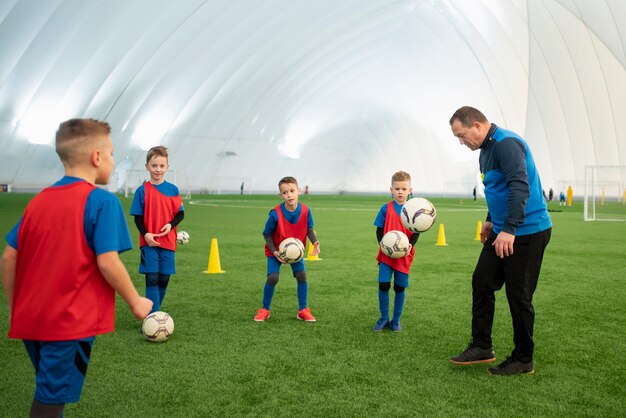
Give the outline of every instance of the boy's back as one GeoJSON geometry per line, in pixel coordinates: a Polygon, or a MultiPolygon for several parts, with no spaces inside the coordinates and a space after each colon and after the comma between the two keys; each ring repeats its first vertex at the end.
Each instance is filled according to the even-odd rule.
{"type": "Polygon", "coordinates": [[[109,250],[124,251],[132,247],[126,223],[120,223],[120,210],[116,209],[116,197],[82,180],[66,177],[62,181],[46,189],[32,199],[24,213],[14,245],[19,245],[11,327],[8,337],[15,338],[52,341],[78,339],[113,331],[115,294],[100,272],[96,259],[97,253],[109,250]],[[109,239],[97,241],[96,236],[103,236],[107,231],[109,239]]]}

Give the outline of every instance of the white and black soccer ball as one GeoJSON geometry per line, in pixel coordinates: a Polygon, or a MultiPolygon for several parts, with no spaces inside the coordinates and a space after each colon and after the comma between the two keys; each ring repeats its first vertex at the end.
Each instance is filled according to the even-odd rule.
{"type": "Polygon", "coordinates": [[[431,202],[424,198],[417,197],[409,200],[404,204],[401,213],[401,220],[404,227],[412,232],[419,233],[424,232],[431,228],[435,221],[436,217],[436,210],[434,206],[431,202]]]}
{"type": "Polygon", "coordinates": [[[142,332],[145,338],[153,342],[162,342],[168,340],[174,332],[174,322],[172,318],[168,313],[161,311],[157,311],[148,315],[144,320],[142,326],[142,332]]]}
{"type": "Polygon", "coordinates": [[[189,234],[185,231],[179,231],[177,234],[177,243],[183,245],[187,244],[188,243],[190,238],[189,234]]]}
{"type": "Polygon", "coordinates": [[[409,252],[409,240],[407,236],[401,231],[395,230],[391,230],[384,235],[380,243],[380,247],[383,253],[387,256],[391,258],[400,258],[406,256],[409,252]]]}
{"type": "Polygon", "coordinates": [[[291,264],[298,262],[304,257],[305,249],[304,244],[297,238],[289,237],[282,241],[279,246],[278,250],[280,256],[286,263],[291,264]]]}

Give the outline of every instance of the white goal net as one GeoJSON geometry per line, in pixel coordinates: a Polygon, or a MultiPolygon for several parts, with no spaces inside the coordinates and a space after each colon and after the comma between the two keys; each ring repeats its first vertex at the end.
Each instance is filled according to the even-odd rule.
{"type": "Polygon", "coordinates": [[[626,221],[626,206],[624,200],[626,197],[626,166],[585,166],[585,173],[584,202],[584,221],[626,221]]]}

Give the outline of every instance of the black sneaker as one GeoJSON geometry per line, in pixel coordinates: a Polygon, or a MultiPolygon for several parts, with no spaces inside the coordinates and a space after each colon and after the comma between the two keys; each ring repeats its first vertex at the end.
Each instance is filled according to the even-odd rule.
{"type": "Polygon", "coordinates": [[[519,374],[534,374],[533,364],[532,360],[528,362],[523,362],[514,357],[510,356],[500,364],[494,367],[489,368],[488,372],[493,375],[498,375],[509,376],[519,374]]]}
{"type": "Polygon", "coordinates": [[[493,362],[496,360],[494,352],[492,348],[484,349],[474,345],[471,341],[467,348],[460,354],[449,359],[452,363],[466,365],[472,364],[493,362]]]}

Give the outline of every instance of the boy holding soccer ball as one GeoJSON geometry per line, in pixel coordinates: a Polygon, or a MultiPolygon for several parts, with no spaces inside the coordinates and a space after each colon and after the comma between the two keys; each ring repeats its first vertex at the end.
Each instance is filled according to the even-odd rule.
{"type": "Polygon", "coordinates": [[[72,119],[61,124],[56,134],[56,151],[64,165],[65,176],[33,198],[27,206],[21,219],[6,237],[7,245],[2,258],[2,282],[10,313],[9,337],[22,339],[36,372],[36,389],[30,412],[31,417],[63,417],[65,403],[79,402],[95,336],[114,331],[115,291],[119,293],[137,319],[146,318],[153,303],[138,294],[118,254],[133,247],[120,202],[114,195],[94,185],[108,183],[114,165],[113,148],[108,123],[90,119],[72,119]]]}
{"type": "Polygon", "coordinates": [[[379,286],[378,297],[381,316],[373,327],[374,332],[389,328],[395,332],[401,331],[400,320],[405,300],[405,290],[409,284],[409,274],[414,255],[414,246],[419,237],[419,233],[413,233],[404,227],[401,221],[400,215],[403,206],[412,192],[410,175],[403,171],[398,171],[392,176],[390,189],[393,199],[381,207],[374,222],[379,249],[377,257],[379,268],[378,282],[379,286]],[[409,250],[406,256],[399,258],[391,258],[384,254],[380,248],[380,243],[385,233],[392,230],[402,231],[409,239],[409,250]],[[393,316],[389,320],[389,294],[392,274],[394,278],[394,290],[395,294],[393,316]]]}
{"type": "Polygon", "coordinates": [[[145,274],[146,292],[146,297],[153,301],[153,307],[151,312],[159,311],[164,299],[170,279],[170,275],[175,274],[175,255],[177,238],[176,227],[184,219],[184,210],[182,200],[177,187],[165,180],[165,175],[169,167],[167,147],[157,146],[150,149],[147,154],[145,167],[150,174],[150,180],[143,183],[135,192],[130,212],[134,217],[135,224],[140,234],[139,238],[141,255],[139,273],[145,274]]]}
{"type": "MultiPolygon", "coordinates": [[[[278,248],[281,242],[288,237],[295,237],[305,244],[308,237],[313,246],[312,255],[319,255],[319,242],[313,229],[314,224],[310,209],[305,205],[297,202],[301,191],[295,178],[291,177],[284,177],[279,182],[279,191],[283,202],[270,211],[263,233],[266,242],[265,251],[267,258],[267,277],[263,293],[263,307],[257,311],[253,321],[261,322],[267,320],[270,316],[270,307],[276,284],[278,283],[280,266],[286,262],[281,258],[278,248]]],[[[316,318],[311,313],[307,306],[308,290],[307,278],[303,259],[295,263],[290,264],[293,274],[297,281],[297,294],[299,306],[297,318],[309,322],[315,322],[316,318]]]]}

